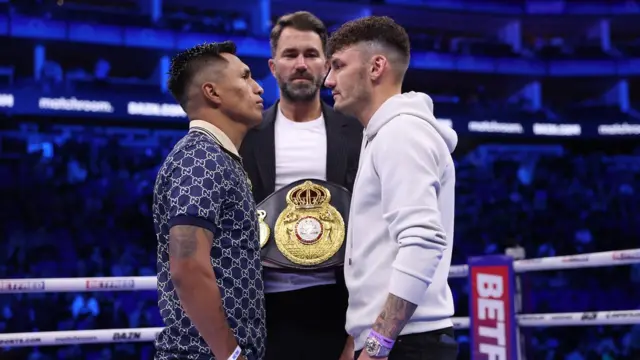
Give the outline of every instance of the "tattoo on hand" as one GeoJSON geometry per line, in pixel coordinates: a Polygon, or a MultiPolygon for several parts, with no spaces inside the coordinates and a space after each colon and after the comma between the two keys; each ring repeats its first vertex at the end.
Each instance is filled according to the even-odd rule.
{"type": "Polygon", "coordinates": [[[173,226],[170,231],[169,252],[170,257],[182,259],[192,257],[197,251],[199,239],[205,238],[211,242],[213,238],[212,232],[206,229],[200,227],[185,225],[173,226]]]}
{"type": "Polygon", "coordinates": [[[391,339],[396,339],[415,311],[417,307],[417,305],[389,293],[389,296],[381,313],[374,324],[373,330],[382,335],[391,339]]]}

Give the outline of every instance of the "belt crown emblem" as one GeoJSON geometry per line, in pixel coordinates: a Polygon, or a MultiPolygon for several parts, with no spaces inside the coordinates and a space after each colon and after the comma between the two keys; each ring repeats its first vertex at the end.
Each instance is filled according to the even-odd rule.
{"type": "Polygon", "coordinates": [[[300,209],[311,209],[324,206],[330,202],[331,196],[328,190],[321,186],[317,185],[310,181],[305,181],[304,183],[290,190],[287,196],[287,202],[300,209]]]}

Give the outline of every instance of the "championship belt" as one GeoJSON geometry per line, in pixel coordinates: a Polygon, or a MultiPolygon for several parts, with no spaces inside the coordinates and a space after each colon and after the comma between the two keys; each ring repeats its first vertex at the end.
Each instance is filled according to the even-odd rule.
{"type": "Polygon", "coordinates": [[[285,270],[321,270],[342,266],[345,254],[344,248],[347,222],[351,196],[348,190],[340,186],[322,180],[307,179],[294,182],[273,193],[257,206],[260,229],[260,241],[263,266],[285,270]]]}

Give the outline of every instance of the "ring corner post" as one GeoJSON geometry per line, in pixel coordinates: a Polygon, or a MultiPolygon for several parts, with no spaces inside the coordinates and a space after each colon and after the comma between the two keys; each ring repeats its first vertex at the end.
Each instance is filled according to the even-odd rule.
{"type": "Polygon", "coordinates": [[[469,265],[470,307],[469,311],[470,325],[471,353],[471,360],[518,360],[518,340],[516,328],[515,279],[512,256],[503,255],[491,255],[489,256],[471,257],[467,260],[469,265]]]}

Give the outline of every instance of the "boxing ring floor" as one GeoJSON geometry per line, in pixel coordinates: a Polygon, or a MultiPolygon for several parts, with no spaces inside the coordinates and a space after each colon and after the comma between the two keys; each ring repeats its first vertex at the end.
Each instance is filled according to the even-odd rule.
{"type": "MultiPolygon", "coordinates": [[[[153,342],[157,334],[162,328],[154,327],[152,328],[138,328],[37,332],[0,334],[0,347],[11,347],[58,346],[63,345],[120,343],[127,342],[153,342]]],[[[142,291],[157,290],[157,277],[142,277],[61,278],[20,279],[0,279],[0,294],[111,291],[142,291]]],[[[517,273],[629,265],[640,263],[640,248],[634,249],[564,256],[548,257],[513,261],[512,270],[517,273]]],[[[610,325],[623,325],[640,324],[640,309],[629,310],[531,314],[515,314],[515,328],[532,327],[549,327],[610,325]]],[[[457,265],[451,267],[449,278],[463,278],[470,275],[470,265],[457,265]]],[[[470,317],[453,317],[455,329],[469,329],[472,324],[470,317]]],[[[509,287],[512,299],[517,286],[513,282],[509,287]]],[[[508,359],[520,358],[520,356],[509,356],[508,359]]]]}

